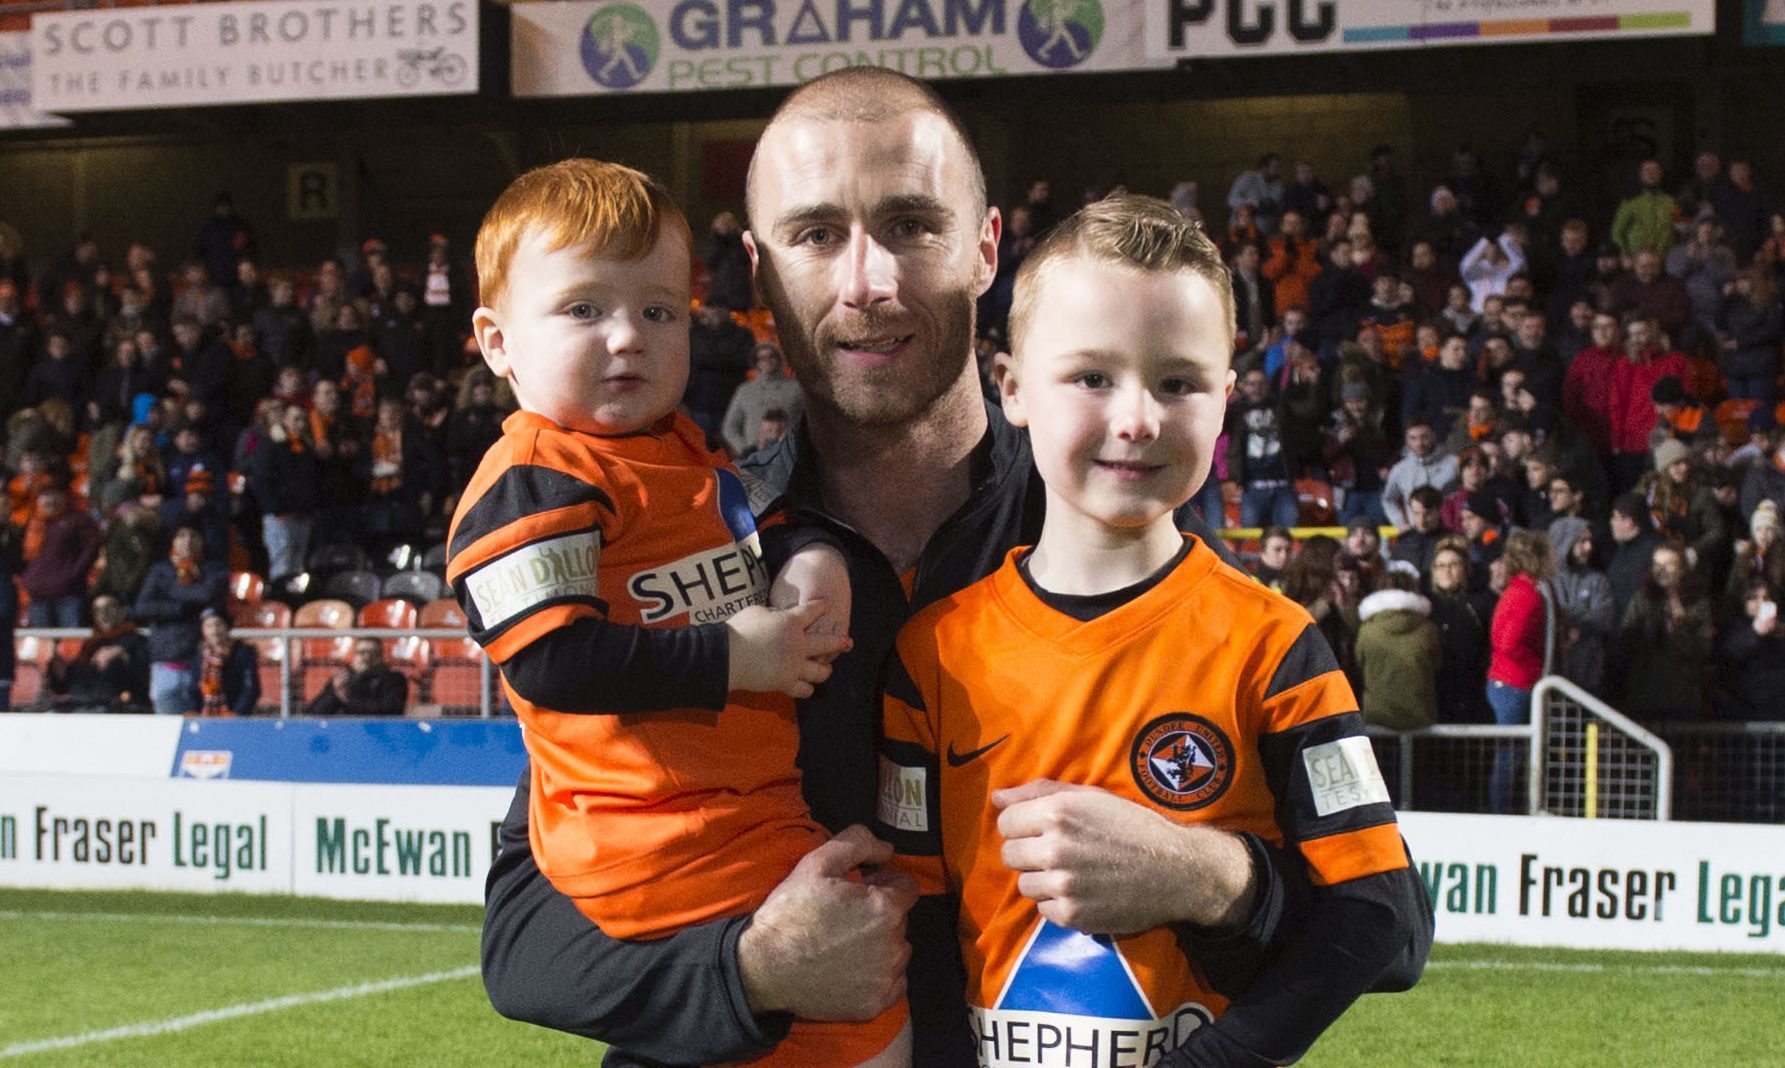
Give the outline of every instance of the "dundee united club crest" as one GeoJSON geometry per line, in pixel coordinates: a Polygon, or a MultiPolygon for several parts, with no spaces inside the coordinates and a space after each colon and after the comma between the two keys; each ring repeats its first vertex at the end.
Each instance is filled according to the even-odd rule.
{"type": "Polygon", "coordinates": [[[1138,733],[1131,752],[1130,767],[1137,785],[1146,796],[1164,807],[1181,811],[1201,809],[1219,798],[1230,785],[1233,775],[1233,746],[1225,734],[1205,718],[1177,711],[1152,720],[1138,733]]]}

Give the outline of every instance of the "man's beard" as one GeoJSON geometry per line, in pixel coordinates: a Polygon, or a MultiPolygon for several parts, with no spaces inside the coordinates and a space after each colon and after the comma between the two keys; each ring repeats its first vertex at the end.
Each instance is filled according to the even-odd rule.
{"type": "Polygon", "coordinates": [[[800,317],[766,260],[760,263],[758,280],[762,298],[779,324],[783,351],[808,404],[866,429],[904,426],[925,414],[957,384],[972,356],[975,302],[968,289],[948,293],[937,299],[935,320],[900,326],[899,333],[918,328],[908,351],[883,367],[844,367],[835,355],[839,337],[856,338],[882,336],[886,317],[870,313],[853,316],[843,329],[824,321],[811,322],[800,317]]]}

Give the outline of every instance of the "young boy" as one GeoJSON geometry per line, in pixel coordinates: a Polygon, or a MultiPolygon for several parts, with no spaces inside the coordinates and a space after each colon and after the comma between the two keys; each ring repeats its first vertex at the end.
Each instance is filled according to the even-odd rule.
{"type": "Polygon", "coordinates": [[[1295,1057],[1402,952],[1410,925],[1366,905],[1393,899],[1375,879],[1405,879],[1409,860],[1349,686],[1307,612],[1223,563],[1208,546],[1179,533],[1172,514],[1205,480],[1230,389],[1234,312],[1226,275],[1212,243],[1162,201],[1120,196],[1089,206],[1055,230],[1018,272],[1011,321],[1013,357],[1000,358],[1000,390],[1006,417],[1027,429],[1048,502],[1038,544],[1012,551],[1000,571],[919,613],[901,632],[886,695],[879,827],[927,893],[959,895],[959,943],[973,1034],[984,1065],[1087,1063],[1093,1046],[1105,1063],[1155,1065],[1229,1006],[1170,924],[1205,913],[1197,878],[1141,890],[1159,909],[1153,929],[1110,933],[1071,930],[1039,831],[999,819],[1038,790],[1095,788],[1138,808],[1137,819],[1201,823],[1244,835],[1257,865],[1267,841],[1305,860],[1316,893],[1306,923],[1334,940],[1311,955],[1262,965],[1241,1023],[1219,1039],[1253,1034],[1275,1064],[1295,1057]]]}
{"type": "MultiPolygon", "coordinates": [[[[838,552],[818,543],[797,550],[771,587],[756,515],[771,501],[719,455],[707,450],[701,430],[676,410],[689,374],[690,231],[660,185],[628,167],[570,159],[523,175],[497,200],[479,230],[476,251],[483,305],[473,315],[473,329],[491,371],[510,381],[520,405],[464,492],[449,537],[448,579],[465,610],[471,634],[501,668],[505,689],[523,725],[531,762],[531,842],[543,872],[612,938],[648,938],[754,908],[824,836],[804,807],[796,765],[797,727],[790,697],[808,696],[849,640],[819,620],[848,620],[848,584],[838,552]]],[[[868,1024],[798,1024],[775,1051],[752,1065],[905,1065],[904,1004],[868,1024]]]]}

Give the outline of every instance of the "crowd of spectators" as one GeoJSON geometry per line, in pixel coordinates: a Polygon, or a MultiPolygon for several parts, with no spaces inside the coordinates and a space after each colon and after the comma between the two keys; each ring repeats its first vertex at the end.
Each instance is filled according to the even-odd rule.
{"type": "MultiPolygon", "coordinates": [[[[1501,172],[1459,148],[1451,177],[1416,199],[1384,146],[1341,188],[1328,187],[1310,163],[1269,156],[1236,178],[1221,208],[1204,219],[1231,262],[1238,311],[1237,380],[1221,452],[1199,502],[1247,550],[1260,578],[1309,608],[1358,685],[1366,714],[1388,727],[1519,720],[1546,657],[1567,677],[1641,719],[1785,719],[1785,644],[1775,610],[1784,577],[1785,442],[1777,417],[1785,312],[1785,213],[1746,160],[1704,152],[1678,181],[1647,160],[1615,211],[1591,213],[1535,135],[1501,172]],[[1313,521],[1346,527],[1345,539],[1287,533],[1313,521]]],[[[466,343],[473,286],[443,236],[400,261],[380,239],[309,269],[262,271],[253,231],[222,195],[182,264],[133,243],[115,267],[88,238],[32,275],[21,256],[0,256],[0,395],[8,514],[0,525],[0,621],[13,614],[14,577],[32,626],[94,626],[80,657],[56,667],[58,680],[106,678],[164,708],[230,708],[223,646],[206,653],[203,612],[222,609],[227,572],[250,569],[278,585],[302,574],[315,547],[339,542],[381,550],[440,542],[457,495],[514,402],[466,343]]],[[[725,213],[700,240],[705,304],[693,312],[687,409],[717,445],[740,455],[773,442],[797,421],[801,398],[755,308],[739,219],[725,213]]],[[[1000,348],[1015,268],[1062,212],[1041,179],[1005,211],[998,272],[978,311],[983,355],[1000,348]]],[[[324,713],[363,689],[376,663],[345,669],[313,706],[324,713]]],[[[1180,211],[1201,215],[1187,182],[1171,194],[1180,211]]]]}

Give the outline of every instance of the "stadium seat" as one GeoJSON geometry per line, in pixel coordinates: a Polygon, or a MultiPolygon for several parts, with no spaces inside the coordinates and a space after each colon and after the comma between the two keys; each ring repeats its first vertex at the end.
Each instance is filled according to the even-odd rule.
{"type": "Polygon", "coordinates": [[[350,570],[333,574],[322,584],[322,597],[343,600],[357,606],[362,606],[378,599],[380,591],[380,583],[374,572],[363,570],[350,570]]]}
{"type": "MultiPolygon", "coordinates": [[[[258,674],[261,690],[261,697],[258,709],[277,712],[280,706],[281,666],[286,657],[287,641],[276,636],[242,639],[256,648],[258,656],[258,674]]],[[[289,606],[279,601],[266,600],[253,604],[237,603],[231,606],[231,616],[235,626],[246,629],[265,630],[282,630],[292,626],[293,613],[289,606]]]]}
{"type": "MultiPolygon", "coordinates": [[[[297,701],[306,703],[317,695],[337,671],[349,664],[355,638],[344,635],[336,638],[305,638],[298,642],[298,662],[293,674],[298,686],[297,701]]],[[[292,627],[310,629],[347,629],[355,626],[356,614],[351,603],[338,599],[322,599],[301,605],[292,617],[292,627]]]]}
{"type": "Polygon", "coordinates": [[[435,572],[444,575],[448,558],[448,546],[443,543],[432,547],[424,553],[420,565],[422,569],[435,572]]]}
{"type": "Polygon", "coordinates": [[[36,701],[45,692],[45,678],[47,667],[53,653],[55,644],[54,640],[30,636],[22,636],[15,639],[16,664],[11,699],[12,707],[24,708],[36,701]]]}
{"type": "Polygon", "coordinates": [[[364,628],[411,630],[417,626],[418,612],[416,606],[408,601],[393,598],[373,601],[360,609],[358,613],[358,626],[364,628]]]}
{"type": "MultiPolygon", "coordinates": [[[[433,639],[431,650],[433,664],[430,676],[429,699],[440,705],[446,715],[475,713],[478,709],[483,677],[481,663],[485,655],[475,641],[468,636],[455,639],[433,639]]],[[[466,625],[465,615],[455,600],[443,599],[430,602],[422,607],[419,619],[419,628],[462,630],[466,625]]]]}
{"type": "Polygon", "coordinates": [[[388,551],[384,558],[383,563],[392,569],[399,571],[407,570],[419,565],[421,553],[416,546],[407,544],[400,544],[388,551]]]}
{"type": "Polygon", "coordinates": [[[365,549],[355,545],[331,544],[314,547],[310,552],[307,561],[309,571],[325,575],[343,572],[365,570],[370,562],[365,549]]]}
{"type": "Polygon", "coordinates": [[[1295,483],[1300,509],[1300,521],[1302,525],[1312,526],[1331,525],[1336,519],[1333,488],[1329,483],[1315,479],[1297,479],[1295,483]]]}
{"type": "Polygon", "coordinates": [[[390,667],[407,677],[411,684],[409,698],[412,703],[427,700],[431,687],[431,648],[429,640],[413,635],[405,635],[385,641],[385,655],[390,667]]]}
{"type": "Polygon", "coordinates": [[[382,598],[401,598],[419,607],[444,596],[447,590],[444,580],[432,571],[398,571],[385,579],[380,590],[382,598]]]}
{"type": "Polygon", "coordinates": [[[235,571],[230,574],[229,585],[229,600],[231,604],[240,603],[252,604],[261,601],[265,587],[265,579],[251,571],[235,571]]]}

